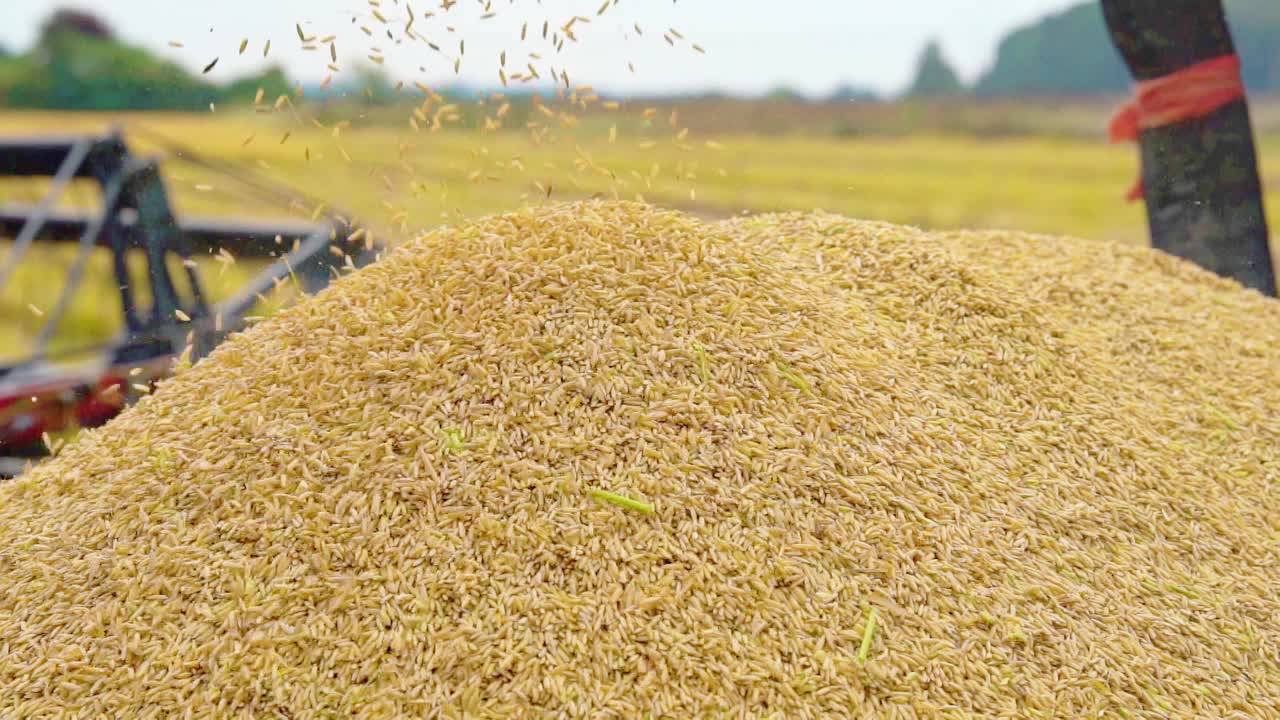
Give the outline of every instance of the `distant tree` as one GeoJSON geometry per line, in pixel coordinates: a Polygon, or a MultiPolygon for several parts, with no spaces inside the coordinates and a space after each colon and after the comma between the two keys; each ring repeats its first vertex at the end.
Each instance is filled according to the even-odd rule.
{"type": "MultiPolygon", "coordinates": [[[[977,94],[1006,96],[1112,94],[1127,93],[1131,87],[1131,76],[1109,39],[1098,0],[1090,0],[1011,31],[999,42],[995,62],[977,82],[977,94]]],[[[1224,4],[1242,66],[1243,80],[1251,90],[1266,92],[1280,90],[1280,4],[1274,0],[1226,0],[1224,4]]]]}
{"type": "Polygon", "coordinates": [[[72,31],[55,30],[27,57],[31,70],[12,91],[11,102],[16,105],[70,110],[149,109],[175,109],[198,110],[219,99],[217,87],[197,77],[178,64],[156,58],[145,50],[102,38],[76,34],[72,31]]]}
{"type": "Polygon", "coordinates": [[[355,69],[356,86],[364,102],[371,105],[380,105],[394,102],[396,95],[393,85],[389,76],[381,67],[370,65],[361,65],[355,69]]]}
{"type": "Polygon", "coordinates": [[[369,64],[358,64],[351,71],[343,74],[348,76],[346,80],[332,83],[323,89],[313,86],[307,93],[309,97],[349,104],[376,106],[393,104],[399,99],[394,84],[387,73],[381,67],[369,64]]]}
{"type": "Polygon", "coordinates": [[[271,98],[291,92],[291,84],[279,68],[271,68],[259,74],[238,80],[222,88],[176,63],[156,57],[150,51],[120,42],[105,22],[89,13],[60,9],[43,24],[39,40],[30,51],[14,57],[0,59],[0,106],[80,110],[200,110],[215,102],[251,102],[259,87],[271,98]]]}
{"type": "Polygon", "coordinates": [[[957,75],[945,58],[938,42],[934,40],[928,43],[920,55],[914,80],[906,94],[911,97],[932,97],[953,96],[963,94],[966,90],[957,75]]]}
{"type": "Polygon", "coordinates": [[[1109,41],[1100,7],[1096,0],[1091,0],[1010,32],[999,43],[994,64],[979,80],[975,88],[976,94],[991,96],[1073,95],[1126,92],[1131,84],[1131,79],[1117,52],[1109,41]]]}
{"type": "Polygon", "coordinates": [[[40,36],[42,40],[47,39],[61,31],[66,31],[104,40],[115,40],[115,34],[106,22],[92,13],[76,9],[63,8],[56,11],[48,18],[42,26],[40,36]]]}
{"type": "MultiPolygon", "coordinates": [[[[978,94],[992,96],[1116,94],[1128,92],[1133,80],[1109,39],[1098,0],[1090,0],[1012,31],[1000,41],[994,63],[978,81],[975,90],[978,94]]],[[[1252,91],[1280,91],[1280,4],[1274,0],[1225,0],[1225,7],[1242,65],[1243,80],[1252,91]]]]}
{"type": "Polygon", "coordinates": [[[766,93],[766,99],[775,101],[794,102],[803,102],[804,98],[796,91],[788,87],[783,86],[779,86],[766,93]]]}
{"type": "Polygon", "coordinates": [[[1272,0],[1226,0],[1225,5],[1237,52],[1242,61],[1242,75],[1246,86],[1252,89],[1271,91],[1280,89],[1280,4],[1272,0]]]}
{"type": "Polygon", "coordinates": [[[880,99],[877,93],[869,89],[848,84],[842,84],[833,90],[830,94],[827,99],[833,102],[874,102],[880,99]]]}
{"type": "Polygon", "coordinates": [[[694,101],[719,101],[732,99],[733,95],[727,91],[721,90],[707,90],[701,92],[693,93],[688,99],[694,101]]]}
{"type": "Polygon", "coordinates": [[[272,101],[281,95],[289,94],[294,90],[288,78],[280,67],[272,66],[257,74],[237,79],[223,88],[220,94],[220,102],[245,104],[251,103],[256,96],[259,89],[263,91],[264,97],[272,101]]]}

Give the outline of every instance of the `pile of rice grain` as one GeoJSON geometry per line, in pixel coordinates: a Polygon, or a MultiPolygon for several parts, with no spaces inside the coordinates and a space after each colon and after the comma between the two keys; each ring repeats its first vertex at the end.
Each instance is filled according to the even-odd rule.
{"type": "Polygon", "coordinates": [[[0,488],[0,717],[513,717],[1254,718],[1280,715],[1280,304],[1143,249],[1002,233],[937,234],[813,213],[708,222],[635,204],[594,202],[529,209],[431,233],[240,336],[56,460],[0,488]]]}

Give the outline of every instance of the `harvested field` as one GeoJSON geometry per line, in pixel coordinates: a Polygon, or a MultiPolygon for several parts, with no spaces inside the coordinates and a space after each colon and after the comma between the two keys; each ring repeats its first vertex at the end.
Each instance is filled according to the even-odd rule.
{"type": "Polygon", "coordinates": [[[768,215],[711,223],[633,203],[577,203],[522,210],[432,232],[228,342],[115,420],[0,492],[0,716],[380,717],[1275,717],[1280,708],[1280,304],[1145,249],[1009,233],[934,233],[823,214],[768,215]]]}

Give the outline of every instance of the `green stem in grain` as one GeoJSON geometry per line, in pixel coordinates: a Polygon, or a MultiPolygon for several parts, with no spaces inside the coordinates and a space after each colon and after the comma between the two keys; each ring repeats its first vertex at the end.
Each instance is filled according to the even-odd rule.
{"type": "Polygon", "coordinates": [[[693,350],[698,359],[700,377],[705,382],[709,381],[709,376],[707,354],[704,346],[698,343],[693,343],[693,350]]]}
{"type": "Polygon", "coordinates": [[[777,360],[776,365],[779,370],[785,379],[808,395],[813,396],[814,394],[810,384],[802,377],[793,371],[783,362],[777,360]]]}
{"type": "Polygon", "coordinates": [[[1235,421],[1221,409],[1211,404],[1206,405],[1206,407],[1213,415],[1231,430],[1235,431],[1240,429],[1239,424],[1235,421]]]}
{"type": "Polygon", "coordinates": [[[872,608],[869,613],[858,653],[858,661],[865,664],[868,658],[871,647],[878,625],[878,609],[872,608]]]}
{"type": "Polygon", "coordinates": [[[591,497],[600,500],[625,508],[647,513],[654,513],[654,507],[652,504],[641,502],[615,493],[600,489],[591,489],[587,492],[591,497]]]}
{"type": "Polygon", "coordinates": [[[465,445],[461,430],[455,429],[446,429],[444,432],[446,448],[451,451],[455,451],[463,449],[465,445]]]}

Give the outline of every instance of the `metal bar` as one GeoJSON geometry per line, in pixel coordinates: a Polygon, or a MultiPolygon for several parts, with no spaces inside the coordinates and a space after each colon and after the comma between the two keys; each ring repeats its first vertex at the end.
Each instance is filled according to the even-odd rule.
{"type": "Polygon", "coordinates": [[[137,240],[130,235],[135,232],[135,228],[127,228],[118,222],[107,228],[106,234],[112,255],[113,273],[120,296],[126,331],[130,334],[141,331],[142,323],[137,311],[134,282],[128,267],[128,252],[137,240]]]}
{"type": "Polygon", "coordinates": [[[0,457],[0,478],[14,478],[24,473],[27,469],[35,464],[35,460],[27,458],[18,458],[0,457]]]}
{"type": "MultiPolygon", "coordinates": [[[[81,135],[61,137],[42,136],[0,139],[0,175],[9,176],[51,176],[57,174],[62,166],[65,158],[78,143],[86,143],[92,147],[109,139],[102,136],[81,135]]],[[[93,177],[93,170],[87,166],[76,169],[75,177],[93,177]]]]}
{"type": "MultiPolygon", "coordinates": [[[[207,158],[190,147],[173,140],[160,133],[135,123],[130,125],[130,133],[146,138],[164,150],[183,160],[219,173],[262,193],[271,195],[277,203],[287,208],[293,201],[302,201],[310,204],[314,207],[327,206],[325,202],[293,188],[263,177],[251,167],[226,161],[207,158]]],[[[335,210],[325,214],[333,218],[335,210]]]]}
{"type": "Polygon", "coordinates": [[[4,288],[7,282],[36,237],[41,227],[49,216],[53,206],[61,196],[66,187],[83,165],[93,144],[87,139],[81,139],[71,146],[53,178],[52,185],[41,201],[26,218],[0,269],[0,291],[4,288]]]}
{"type": "MultiPolygon", "coordinates": [[[[148,138],[154,143],[174,156],[190,163],[221,174],[236,183],[246,186],[255,192],[253,198],[260,201],[271,195],[279,206],[291,210],[300,203],[305,207],[309,205],[336,227],[346,227],[354,224],[351,214],[331,206],[323,200],[263,176],[252,167],[227,161],[207,158],[191,148],[154,131],[134,124],[130,126],[131,132],[148,138]]],[[[380,236],[389,235],[385,228],[381,228],[362,221],[359,225],[368,227],[380,236]]]]}
{"type": "MultiPolygon", "coordinates": [[[[325,225],[286,220],[278,221],[228,221],[211,218],[188,218],[178,224],[194,254],[215,254],[222,247],[238,257],[279,257],[295,239],[305,238],[325,225]],[[283,247],[274,240],[278,234],[287,245],[283,247]]],[[[79,213],[50,211],[39,237],[44,241],[59,242],[77,242],[93,217],[79,213]]],[[[0,235],[9,234],[24,223],[26,218],[35,209],[24,206],[4,205],[0,207],[0,235]]],[[[137,218],[121,217],[118,222],[123,228],[134,229],[138,226],[137,218]]],[[[339,233],[338,242],[345,241],[345,237],[339,233]]]]}
{"type": "Polygon", "coordinates": [[[49,342],[69,307],[72,298],[82,279],[97,238],[106,224],[119,210],[119,203],[123,185],[123,178],[117,177],[111,180],[104,189],[103,198],[103,210],[86,229],[80,240],[78,254],[72,266],[55,308],[50,314],[35,343],[34,350],[37,355],[44,353],[49,342]]]}
{"type": "MultiPolygon", "coordinates": [[[[182,255],[182,238],[170,208],[164,186],[160,178],[157,164],[153,161],[147,161],[128,169],[123,205],[137,210],[137,225],[146,238],[143,247],[147,257],[149,284],[152,298],[151,315],[146,324],[152,327],[172,323],[176,311],[181,310],[191,313],[204,312],[207,308],[183,302],[166,261],[170,251],[182,255]]],[[[198,285],[193,290],[199,298],[198,285]]]]}
{"type": "Polygon", "coordinates": [[[245,314],[255,303],[258,296],[272,289],[278,280],[287,276],[297,268],[308,264],[321,254],[327,254],[330,243],[329,231],[325,229],[316,231],[299,245],[298,249],[293,251],[274,263],[252,280],[238,295],[219,304],[214,310],[215,314],[224,318],[237,318],[245,314]]]}
{"type": "Polygon", "coordinates": [[[16,370],[28,367],[44,361],[60,361],[69,358],[82,357],[88,355],[101,355],[109,351],[119,343],[118,338],[109,341],[64,348],[60,348],[55,352],[46,351],[42,353],[28,356],[19,361],[8,364],[0,365],[0,395],[11,388],[6,388],[5,381],[8,374],[16,370]]]}
{"type": "MultiPolygon", "coordinates": [[[[207,315],[209,307],[206,296],[196,268],[193,264],[187,264],[191,254],[187,251],[180,251],[179,255],[183,260],[183,267],[188,279],[188,285],[192,294],[193,307],[189,309],[189,314],[193,317],[207,315]]],[[[179,238],[183,237],[179,233],[179,238]]]]}
{"type": "MultiPolygon", "coordinates": [[[[14,385],[9,375],[45,363],[65,363],[68,359],[83,358],[90,356],[113,358],[129,342],[130,336],[127,331],[122,331],[107,341],[62,348],[52,351],[47,348],[42,352],[28,356],[17,362],[0,366],[0,395],[24,384],[14,385]]],[[[161,339],[158,335],[134,336],[144,339],[161,339]]],[[[212,320],[206,319],[199,322],[211,324],[212,320]]]]}

